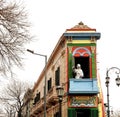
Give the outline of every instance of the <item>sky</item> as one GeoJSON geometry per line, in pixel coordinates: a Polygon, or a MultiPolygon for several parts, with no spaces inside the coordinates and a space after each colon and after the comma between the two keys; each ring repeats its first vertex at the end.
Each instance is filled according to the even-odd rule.
{"type": "MultiPolygon", "coordinates": [[[[116,67],[120,68],[120,61],[119,63],[120,57],[119,53],[120,47],[119,42],[120,38],[119,34],[120,20],[120,13],[119,0],[22,0],[26,7],[29,17],[28,16],[30,23],[31,21],[31,34],[35,36],[34,41],[29,44],[27,44],[25,48],[33,50],[38,53],[47,55],[49,59],[49,57],[58,41],[60,37],[65,31],[65,30],[73,27],[82,21],[85,25],[87,25],[92,28],[96,28],[97,32],[101,32],[101,38],[97,42],[97,62],[98,71],[100,75],[101,82],[105,103],[106,101],[106,89],[105,84],[106,70],[112,67],[116,67]]],[[[17,75],[18,78],[29,81],[30,82],[36,82],[45,64],[45,59],[39,56],[36,56],[26,52],[24,58],[24,69],[22,70],[16,70],[17,75]]],[[[116,86],[115,81],[116,76],[115,74],[115,70],[111,70],[109,74],[110,78],[110,106],[114,108],[120,108],[120,102],[118,97],[120,96],[119,91],[120,93],[120,88],[116,86]]]]}

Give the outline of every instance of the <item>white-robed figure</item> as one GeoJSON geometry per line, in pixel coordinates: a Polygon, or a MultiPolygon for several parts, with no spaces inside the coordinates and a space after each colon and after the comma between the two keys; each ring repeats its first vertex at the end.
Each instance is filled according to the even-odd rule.
{"type": "Polygon", "coordinates": [[[84,75],[82,68],[81,70],[81,65],[79,64],[77,64],[77,68],[73,67],[73,71],[75,74],[75,78],[78,79],[82,78],[84,75]]]}

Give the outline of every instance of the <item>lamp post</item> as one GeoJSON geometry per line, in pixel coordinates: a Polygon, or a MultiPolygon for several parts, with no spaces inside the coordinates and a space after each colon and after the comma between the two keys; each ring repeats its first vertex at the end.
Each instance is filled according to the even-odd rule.
{"type": "Polygon", "coordinates": [[[59,86],[56,87],[56,88],[58,99],[59,97],[59,117],[62,117],[62,107],[61,109],[62,98],[64,94],[64,90],[63,87],[59,86]]]}
{"type": "Polygon", "coordinates": [[[117,78],[115,79],[117,87],[118,86],[120,85],[120,79],[119,75],[120,73],[120,69],[116,67],[112,67],[108,69],[106,73],[106,82],[105,82],[107,89],[107,116],[110,117],[110,110],[109,97],[109,85],[110,81],[109,72],[110,70],[115,69],[117,71],[115,73],[117,74],[117,78]]]}
{"type": "Polygon", "coordinates": [[[35,55],[37,55],[41,56],[45,58],[45,80],[44,93],[44,117],[46,117],[46,86],[47,74],[46,69],[47,71],[47,55],[39,54],[40,53],[35,53],[33,50],[27,49],[27,51],[35,55]]]}

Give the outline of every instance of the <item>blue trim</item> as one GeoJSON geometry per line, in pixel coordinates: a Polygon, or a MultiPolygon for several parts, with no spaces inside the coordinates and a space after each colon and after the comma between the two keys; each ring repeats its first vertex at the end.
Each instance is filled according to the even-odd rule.
{"type": "Polygon", "coordinates": [[[84,79],[77,79],[71,78],[69,81],[70,84],[68,85],[70,85],[69,90],[69,94],[98,94],[99,92],[98,84],[97,83],[97,79],[93,78],[95,79],[88,79],[90,78],[84,79]]]}
{"type": "Polygon", "coordinates": [[[74,40],[76,37],[77,37],[82,40],[81,37],[83,37],[85,39],[92,39],[89,37],[95,37],[96,39],[100,39],[101,33],[95,33],[97,32],[93,33],[64,33],[63,35],[66,37],[73,37],[74,40]]]}
{"type": "Polygon", "coordinates": [[[98,91],[69,91],[69,94],[98,94],[98,91]]]}

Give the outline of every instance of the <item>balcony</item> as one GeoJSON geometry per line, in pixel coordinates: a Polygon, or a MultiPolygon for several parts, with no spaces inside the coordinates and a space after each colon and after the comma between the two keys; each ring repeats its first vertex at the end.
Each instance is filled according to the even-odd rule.
{"type": "Polygon", "coordinates": [[[30,113],[31,117],[32,115],[36,115],[42,111],[43,111],[44,107],[44,98],[40,98],[42,99],[39,101],[34,105],[33,106],[31,109],[30,113]]]}
{"type": "Polygon", "coordinates": [[[49,107],[56,104],[58,102],[58,98],[56,92],[56,87],[54,85],[48,92],[46,97],[47,99],[47,103],[48,107],[49,107]]]}
{"type": "MultiPolygon", "coordinates": [[[[54,105],[58,102],[58,100],[56,92],[56,87],[54,86],[47,92],[46,97],[46,107],[47,109],[53,106],[54,105]]],[[[33,106],[30,113],[32,117],[34,114],[36,116],[40,113],[44,111],[44,95],[41,99],[40,97],[40,100],[34,105],[33,106]]]]}
{"type": "Polygon", "coordinates": [[[69,81],[69,94],[98,94],[99,92],[97,81],[97,79],[93,78],[95,79],[77,79],[71,78],[69,81]]]}

